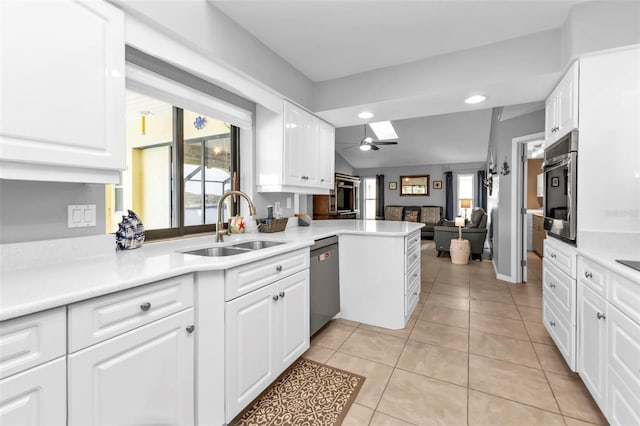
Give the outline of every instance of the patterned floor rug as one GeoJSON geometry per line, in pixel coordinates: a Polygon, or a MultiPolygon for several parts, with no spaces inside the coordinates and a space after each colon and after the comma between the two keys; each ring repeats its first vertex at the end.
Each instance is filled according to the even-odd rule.
{"type": "Polygon", "coordinates": [[[301,357],[290,367],[246,409],[231,422],[230,426],[294,425],[323,426],[336,426],[341,424],[350,406],[353,402],[365,379],[364,377],[305,359],[301,357]]]}

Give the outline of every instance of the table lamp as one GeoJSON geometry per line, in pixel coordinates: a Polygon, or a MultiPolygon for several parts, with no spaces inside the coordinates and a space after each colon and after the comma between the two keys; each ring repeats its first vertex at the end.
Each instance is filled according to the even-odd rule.
{"type": "Polygon", "coordinates": [[[461,233],[461,226],[462,228],[465,224],[465,218],[461,217],[456,217],[455,220],[455,227],[456,225],[459,229],[459,239],[462,240],[461,233]]]}
{"type": "Polygon", "coordinates": [[[465,209],[465,218],[466,220],[467,208],[468,210],[471,206],[471,199],[460,199],[460,207],[463,209],[465,209]]]}

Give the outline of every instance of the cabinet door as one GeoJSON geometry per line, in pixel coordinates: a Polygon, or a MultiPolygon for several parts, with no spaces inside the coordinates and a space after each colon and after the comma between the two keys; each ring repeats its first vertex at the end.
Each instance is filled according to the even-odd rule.
{"type": "Polygon", "coordinates": [[[278,318],[280,338],[279,342],[278,360],[280,367],[278,374],[284,370],[309,348],[310,332],[309,322],[310,318],[309,307],[309,269],[283,279],[278,284],[278,318]]]}
{"type": "Polygon", "coordinates": [[[33,163],[50,166],[70,166],[88,169],[117,170],[125,168],[124,118],[125,92],[124,53],[124,15],[120,10],[103,1],[85,1],[63,0],[37,1],[4,0],[0,2],[1,36],[1,109],[0,145],[3,161],[18,163],[33,163]]]}
{"type": "Polygon", "coordinates": [[[619,425],[623,426],[630,425],[640,425],[640,395],[628,388],[613,369],[609,368],[607,395],[607,409],[606,416],[611,425],[619,425]]]}
{"type": "Polygon", "coordinates": [[[557,124],[556,139],[563,136],[572,130],[578,128],[578,66],[576,62],[563,78],[557,88],[557,124]]]}
{"type": "Polygon", "coordinates": [[[302,145],[304,140],[305,132],[303,117],[304,111],[290,104],[285,103],[284,112],[284,169],[284,184],[299,185],[303,183],[303,177],[305,172],[303,162],[303,149],[302,145]]]}
{"type": "Polygon", "coordinates": [[[548,146],[552,143],[557,139],[556,135],[557,135],[556,129],[557,121],[557,94],[555,90],[549,97],[546,101],[545,106],[545,146],[548,146]]]}
{"type": "Polygon", "coordinates": [[[225,378],[226,400],[226,418],[229,422],[234,417],[277,377],[277,364],[274,354],[276,347],[276,311],[279,298],[276,282],[226,303],[225,310],[225,334],[226,374],[225,378]]]}
{"type": "Polygon", "coordinates": [[[319,171],[320,187],[330,189],[334,188],[335,164],[335,128],[326,122],[321,121],[319,129],[319,171]]]}
{"type": "Polygon", "coordinates": [[[68,369],[69,425],[158,425],[182,425],[194,423],[194,335],[186,329],[193,324],[193,308],[180,312],[70,355],[68,369]]]}
{"type": "Polygon", "coordinates": [[[578,352],[579,356],[578,369],[579,374],[595,400],[605,413],[605,383],[607,340],[607,302],[587,286],[581,283],[580,287],[578,329],[579,333],[579,347],[578,352]]]}
{"type": "MultiPolygon", "coordinates": [[[[607,319],[608,327],[607,331],[608,364],[610,369],[614,370],[617,374],[625,383],[628,388],[640,399],[640,325],[632,320],[613,306],[609,305],[609,315],[607,319]]],[[[640,405],[637,410],[640,412],[640,405]]]]}
{"type": "Polygon", "coordinates": [[[0,424],[4,426],[29,426],[34,425],[50,426],[66,424],[66,360],[64,356],[40,366],[29,369],[0,381],[0,424]]]}

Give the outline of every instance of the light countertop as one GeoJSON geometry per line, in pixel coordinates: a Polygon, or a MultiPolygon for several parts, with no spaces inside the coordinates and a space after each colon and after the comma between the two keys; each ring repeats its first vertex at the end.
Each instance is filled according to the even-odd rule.
{"type": "Polygon", "coordinates": [[[640,233],[619,233],[597,232],[585,232],[578,235],[578,245],[577,250],[578,254],[590,259],[627,278],[640,285],[640,272],[627,266],[621,264],[615,261],[615,259],[640,261],[640,233]]]}
{"type": "Polygon", "coordinates": [[[284,232],[272,233],[261,233],[255,232],[225,236],[225,243],[215,243],[213,235],[150,243],[146,243],[142,248],[128,251],[114,251],[115,241],[112,235],[5,245],[1,246],[2,264],[0,271],[0,321],[60,306],[149,283],[174,276],[200,271],[223,270],[294,250],[311,246],[316,239],[343,234],[368,234],[393,237],[404,236],[420,229],[424,224],[417,223],[386,221],[332,220],[328,221],[313,221],[310,227],[288,226],[284,232]],[[231,245],[239,241],[269,240],[286,242],[281,245],[228,257],[209,257],[183,254],[187,251],[217,245],[231,245]]]}

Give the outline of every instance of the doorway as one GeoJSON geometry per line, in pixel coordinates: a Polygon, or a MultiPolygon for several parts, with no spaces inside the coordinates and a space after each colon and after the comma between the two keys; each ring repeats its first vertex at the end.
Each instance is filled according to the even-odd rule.
{"type": "Polygon", "coordinates": [[[541,169],[544,145],[544,133],[537,133],[519,137],[513,139],[512,159],[514,178],[512,186],[511,209],[511,248],[512,270],[516,272],[512,275],[516,283],[522,283],[527,282],[528,274],[528,255],[533,249],[533,215],[542,211],[542,194],[537,190],[538,184],[538,175],[542,173],[541,169]]]}

